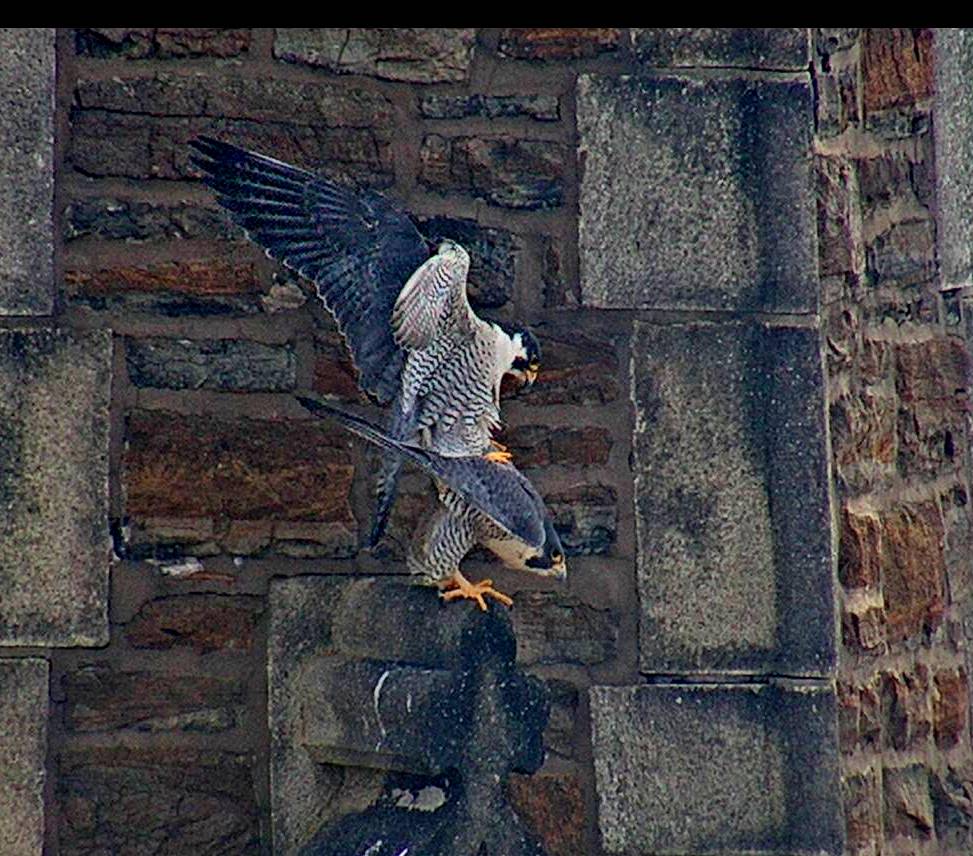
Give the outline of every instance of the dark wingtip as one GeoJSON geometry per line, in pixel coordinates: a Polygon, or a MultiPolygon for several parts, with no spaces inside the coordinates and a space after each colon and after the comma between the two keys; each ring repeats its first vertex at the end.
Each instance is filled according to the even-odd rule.
{"type": "Polygon", "coordinates": [[[391,503],[388,503],[388,507],[376,509],[374,520],[368,536],[363,542],[363,546],[367,549],[371,550],[375,548],[381,540],[386,531],[389,516],[391,509],[391,503]]]}
{"type": "Polygon", "coordinates": [[[373,528],[366,537],[362,539],[359,545],[359,549],[370,551],[374,550],[382,536],[383,532],[376,532],[374,528],[373,528]]]}

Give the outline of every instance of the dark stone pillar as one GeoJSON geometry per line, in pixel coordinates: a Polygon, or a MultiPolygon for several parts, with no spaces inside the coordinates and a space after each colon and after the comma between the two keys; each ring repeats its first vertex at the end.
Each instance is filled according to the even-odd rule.
{"type": "Polygon", "coordinates": [[[542,684],[515,667],[516,645],[508,611],[493,607],[487,614],[464,603],[447,608],[431,591],[394,580],[301,578],[278,582],[273,586],[269,659],[274,837],[278,850],[325,856],[367,853],[371,856],[399,856],[403,853],[450,856],[542,856],[541,847],[531,840],[505,799],[505,783],[509,772],[534,773],[544,761],[541,735],[548,718],[548,702],[542,684]],[[357,810],[322,817],[321,806],[337,796],[322,768],[369,768],[378,774],[357,810]]]}

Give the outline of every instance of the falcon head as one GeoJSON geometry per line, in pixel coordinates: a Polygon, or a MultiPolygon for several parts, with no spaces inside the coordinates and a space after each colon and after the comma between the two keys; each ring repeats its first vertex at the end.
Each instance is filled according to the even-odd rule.
{"type": "Polygon", "coordinates": [[[507,567],[561,580],[565,579],[567,574],[566,561],[563,547],[551,520],[546,517],[544,523],[545,541],[538,547],[532,547],[517,538],[510,536],[485,541],[484,545],[499,558],[507,567]]]}
{"type": "Polygon", "coordinates": [[[545,518],[544,528],[545,532],[545,542],[539,555],[525,559],[525,570],[545,576],[550,576],[560,579],[565,579],[567,574],[566,561],[562,544],[550,518],[545,518]]]}
{"type": "Polygon", "coordinates": [[[525,327],[515,326],[499,325],[510,341],[509,350],[510,357],[509,364],[505,366],[504,374],[512,375],[521,387],[530,388],[536,380],[540,365],[541,354],[539,342],[531,331],[525,327]]]}

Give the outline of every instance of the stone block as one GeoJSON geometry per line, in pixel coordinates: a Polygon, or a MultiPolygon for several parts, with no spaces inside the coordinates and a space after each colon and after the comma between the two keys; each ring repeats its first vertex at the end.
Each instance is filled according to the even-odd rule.
{"type": "Polygon", "coordinates": [[[20,659],[0,659],[0,756],[0,838],[6,856],[40,856],[44,848],[44,789],[47,748],[47,724],[49,715],[48,662],[42,659],[24,658],[20,659]]]}
{"type": "Polygon", "coordinates": [[[935,223],[929,218],[894,224],[886,231],[878,235],[866,247],[867,270],[874,283],[880,285],[906,286],[932,282],[936,272],[935,247],[935,223]]]}
{"type": "Polygon", "coordinates": [[[160,650],[188,648],[201,655],[215,651],[235,651],[248,652],[253,648],[256,626],[260,610],[258,599],[236,595],[231,597],[205,594],[191,594],[159,598],[143,605],[125,627],[123,636],[133,648],[160,650]]]}
{"type": "Polygon", "coordinates": [[[901,751],[926,748],[932,727],[932,716],[929,701],[930,678],[928,667],[918,664],[910,670],[901,673],[890,671],[882,672],[877,686],[879,694],[883,744],[885,749],[901,751]]]}
{"type": "Polygon", "coordinates": [[[61,682],[65,700],[65,728],[71,732],[115,732],[123,729],[144,732],[190,732],[217,733],[235,728],[244,717],[245,687],[239,680],[195,674],[181,674],[170,671],[122,671],[100,664],[83,666],[65,675],[61,682]]]}
{"type": "Polygon", "coordinates": [[[594,607],[571,595],[540,591],[519,593],[516,602],[517,608],[511,612],[518,643],[518,660],[524,664],[568,663],[589,666],[611,659],[616,653],[618,630],[618,618],[607,609],[594,607]]]}
{"type": "Polygon", "coordinates": [[[499,43],[499,53],[507,57],[532,60],[560,60],[587,59],[609,52],[617,52],[622,44],[622,30],[617,28],[509,28],[502,31],[499,43]]]}
{"type": "Polygon", "coordinates": [[[966,741],[969,733],[969,708],[970,692],[965,670],[961,667],[956,670],[941,670],[936,672],[934,679],[935,693],[932,704],[933,725],[936,744],[941,749],[946,749],[966,741]]]}
{"type": "Polygon", "coordinates": [[[940,509],[934,501],[899,506],[884,514],[881,521],[881,570],[884,603],[887,616],[889,642],[894,643],[922,636],[933,631],[942,620],[946,607],[946,569],[944,551],[945,528],[940,509]]]}
{"type": "Polygon", "coordinates": [[[46,28],[5,28],[0,31],[0,102],[3,111],[0,126],[0,157],[5,188],[0,209],[0,315],[51,315],[54,301],[53,239],[55,56],[54,30],[46,28]]]}
{"type": "Polygon", "coordinates": [[[95,853],[203,853],[215,856],[259,856],[262,851],[252,754],[181,746],[150,747],[131,745],[100,746],[68,746],[58,753],[56,795],[58,852],[63,856],[84,856],[95,853]]]}
{"type": "Polygon", "coordinates": [[[542,856],[531,846],[504,796],[503,785],[510,772],[534,773],[543,761],[542,733],[549,713],[544,686],[515,667],[516,645],[508,610],[445,607],[431,590],[388,579],[360,578],[353,580],[317,577],[280,580],[272,583],[268,652],[271,802],[275,851],[294,852],[314,835],[314,841],[301,853],[332,856],[361,852],[381,837],[393,854],[408,851],[473,856],[481,852],[542,856]],[[385,773],[353,815],[332,806],[342,784],[327,771],[362,766],[385,773]],[[427,802],[426,811],[414,811],[418,802],[427,802]]]}
{"type": "Polygon", "coordinates": [[[126,531],[126,546],[133,555],[151,555],[156,545],[187,543],[172,527],[173,523],[196,524],[187,529],[202,533],[197,539],[216,541],[209,551],[248,552],[270,542],[277,551],[302,556],[346,556],[355,551],[357,525],[348,501],[355,467],[348,453],[348,434],[315,421],[227,419],[138,410],[129,416],[122,466],[125,508],[132,527],[126,531]],[[267,524],[264,532],[254,531],[250,524],[267,524]]]}
{"type": "Polygon", "coordinates": [[[891,839],[900,836],[916,841],[924,841],[932,838],[934,826],[934,809],[930,790],[929,771],[919,763],[900,768],[886,768],[883,772],[885,831],[886,838],[891,839]]]}
{"type": "Polygon", "coordinates": [[[809,35],[807,28],[635,28],[630,31],[636,56],[644,65],[660,67],[732,67],[803,71],[809,64],[809,35]]]}
{"type": "Polygon", "coordinates": [[[248,29],[238,28],[79,28],[75,33],[75,48],[78,55],[95,58],[156,59],[174,59],[204,57],[226,58],[248,53],[252,36],[248,29]]]}
{"type": "Polygon", "coordinates": [[[607,429],[591,426],[575,428],[553,427],[549,425],[518,425],[504,430],[500,436],[513,453],[519,469],[555,466],[561,466],[573,468],[607,464],[613,443],[611,435],[607,429]]]}
{"type": "Polygon", "coordinates": [[[860,259],[861,251],[857,225],[858,213],[854,204],[854,195],[856,173],[847,159],[823,156],[816,158],[816,179],[819,251],[819,267],[822,276],[845,274],[860,269],[860,259]]]}
{"type": "Polygon", "coordinates": [[[554,520],[554,524],[567,556],[609,554],[616,539],[618,524],[617,492],[610,486],[597,484],[582,484],[544,495],[544,501],[554,520]]]}
{"type": "Polygon", "coordinates": [[[107,597],[111,546],[108,527],[108,467],[111,336],[105,332],[71,333],[56,330],[4,331],[0,334],[0,503],[6,512],[0,524],[0,645],[72,646],[108,643],[107,597]]]}
{"type": "Polygon", "coordinates": [[[941,473],[964,459],[962,437],[970,409],[967,389],[970,360],[963,339],[956,337],[927,339],[918,343],[904,343],[895,347],[896,389],[899,395],[897,429],[897,461],[900,473],[907,476],[919,473],[932,475],[941,473]]]}
{"type": "Polygon", "coordinates": [[[845,810],[847,843],[849,851],[854,854],[874,853],[877,843],[882,839],[882,819],[881,790],[876,772],[873,770],[864,775],[846,777],[842,784],[845,810]]]}
{"type": "Polygon", "coordinates": [[[664,856],[668,854],[842,854],[843,832],[833,689],[821,684],[796,683],[785,685],[645,685],[633,687],[594,687],[589,691],[599,828],[605,853],[629,856],[664,856]]]}
{"type": "Polygon", "coordinates": [[[913,104],[933,94],[933,30],[926,28],[863,28],[861,47],[861,69],[864,107],[868,112],[913,104]]]}
{"type": "Polygon", "coordinates": [[[358,386],[358,375],[349,353],[348,348],[340,334],[336,333],[332,335],[317,333],[314,341],[315,353],[313,366],[312,389],[317,394],[352,402],[367,403],[367,398],[358,386]]]}
{"type": "MultiPolygon", "coordinates": [[[[391,145],[391,128],[379,126],[328,125],[323,117],[317,123],[272,121],[273,101],[278,90],[270,90],[254,111],[258,118],[227,118],[208,114],[187,116],[74,108],[71,117],[71,130],[65,162],[82,174],[91,177],[120,177],[142,179],[186,179],[198,177],[198,172],[191,166],[189,141],[202,134],[228,139],[242,147],[260,152],[271,152],[280,160],[314,170],[326,167],[369,186],[386,187],[394,180],[391,145]]],[[[209,85],[218,92],[222,81],[214,81],[209,85]]]]}
{"type": "Polygon", "coordinates": [[[188,261],[166,261],[106,267],[91,266],[89,259],[77,259],[70,252],[65,259],[65,275],[66,295],[70,302],[83,304],[97,310],[121,308],[136,311],[156,312],[167,316],[202,315],[257,312],[265,286],[257,265],[252,259],[254,254],[249,247],[241,253],[238,248],[233,255],[188,261]]]}
{"type": "Polygon", "coordinates": [[[949,287],[973,285],[973,28],[936,28],[935,33],[935,123],[934,127],[936,174],[937,233],[943,285],[949,287]]]}
{"type": "Polygon", "coordinates": [[[416,83],[454,82],[468,80],[476,33],[474,28],[278,28],[274,42],[274,56],[281,60],[324,68],[334,72],[369,75],[386,79],[416,83]]]}
{"type": "Polygon", "coordinates": [[[519,399],[527,407],[542,405],[576,405],[584,407],[599,407],[617,400],[622,393],[619,381],[619,361],[616,351],[616,342],[610,337],[600,337],[593,330],[583,329],[574,318],[560,326],[546,325],[540,335],[543,340],[540,374],[533,388],[523,394],[519,399]]]}
{"type": "Polygon", "coordinates": [[[492,205],[514,209],[533,210],[559,207],[564,199],[566,162],[569,149],[562,144],[544,140],[527,140],[508,138],[463,137],[449,138],[434,133],[423,138],[420,154],[419,183],[428,189],[440,193],[460,193],[483,199],[492,205]]]}
{"type": "Polygon", "coordinates": [[[545,856],[578,856],[585,851],[585,804],[582,783],[576,774],[555,774],[539,773],[529,777],[517,774],[512,775],[508,784],[508,793],[515,808],[528,827],[533,830],[545,847],[545,856]]]}
{"type": "Polygon", "coordinates": [[[958,854],[967,853],[973,851],[973,801],[970,794],[970,787],[973,782],[973,764],[968,759],[960,762],[950,762],[947,767],[934,773],[930,783],[930,788],[935,820],[935,834],[938,845],[958,854]]]}
{"type": "Polygon", "coordinates": [[[492,119],[525,117],[539,121],[556,121],[560,119],[560,109],[558,97],[551,95],[517,95],[503,96],[431,94],[422,96],[419,103],[420,111],[424,117],[432,119],[444,119],[481,118],[492,119]]]}
{"type": "Polygon", "coordinates": [[[129,376],[135,386],[174,389],[208,389],[247,392],[257,391],[280,392],[292,391],[296,384],[296,357],[292,347],[286,346],[272,346],[250,341],[233,339],[201,340],[150,338],[126,339],[125,355],[129,376]]]}
{"type": "Polygon", "coordinates": [[[120,196],[81,197],[72,200],[64,211],[64,238],[68,241],[85,237],[107,240],[214,239],[227,239],[238,234],[224,213],[215,207],[209,207],[186,200],[171,203],[155,200],[143,200],[120,196]]]}
{"type": "Polygon", "coordinates": [[[79,80],[75,87],[74,100],[78,110],[140,115],[249,119],[270,123],[290,122],[305,125],[352,128],[374,128],[383,143],[389,144],[395,119],[393,105],[385,95],[363,89],[343,87],[321,82],[282,80],[266,76],[230,76],[215,74],[178,75],[162,72],[149,76],[79,80]]]}
{"type": "Polygon", "coordinates": [[[581,178],[579,236],[582,303],[596,308],[738,310],[784,312],[814,312],[817,300],[816,208],[811,173],[812,93],[805,80],[704,79],[686,75],[643,77],[582,75],[578,82],[577,105],[581,178]]]}
{"type": "Polygon", "coordinates": [[[736,323],[694,323],[663,325],[635,322],[630,373],[635,411],[634,452],[638,587],[640,598],[640,665],[645,673],[734,671],[800,675],[828,675],[835,662],[832,567],[823,381],[818,335],[815,329],[736,323]]]}

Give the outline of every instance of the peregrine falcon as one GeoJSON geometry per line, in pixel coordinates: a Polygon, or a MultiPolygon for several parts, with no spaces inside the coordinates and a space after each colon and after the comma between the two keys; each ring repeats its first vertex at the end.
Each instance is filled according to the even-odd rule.
{"type": "MultiPolygon", "coordinates": [[[[199,154],[192,159],[236,223],[271,256],[314,283],[319,297],[336,320],[353,356],[362,389],[383,404],[392,403],[388,432],[393,438],[413,442],[446,457],[481,455],[500,461],[509,459],[506,450],[492,440],[492,431],[500,425],[499,398],[501,381],[506,373],[515,376],[523,387],[534,384],[541,354],[536,338],[527,330],[481,319],[470,309],[466,286],[470,260],[466,250],[452,241],[443,241],[433,253],[408,216],[374,191],[356,190],[276,160],[205,136],[189,143],[199,154]]],[[[367,546],[375,546],[383,533],[397,487],[401,457],[390,454],[384,458],[378,478],[376,512],[367,546]]]]}
{"type": "Polygon", "coordinates": [[[471,584],[459,570],[460,561],[478,543],[490,550],[508,567],[560,579],[567,575],[564,550],[542,499],[527,479],[510,463],[479,456],[447,457],[413,444],[398,440],[366,420],[314,398],[298,396],[298,400],[313,413],[329,415],[350,430],[400,457],[411,461],[434,477],[442,500],[426,523],[424,536],[418,539],[408,558],[409,569],[426,584],[438,586],[447,601],[459,598],[473,599],[485,610],[484,597],[492,597],[510,607],[512,600],[492,587],[491,579],[471,584]]]}

